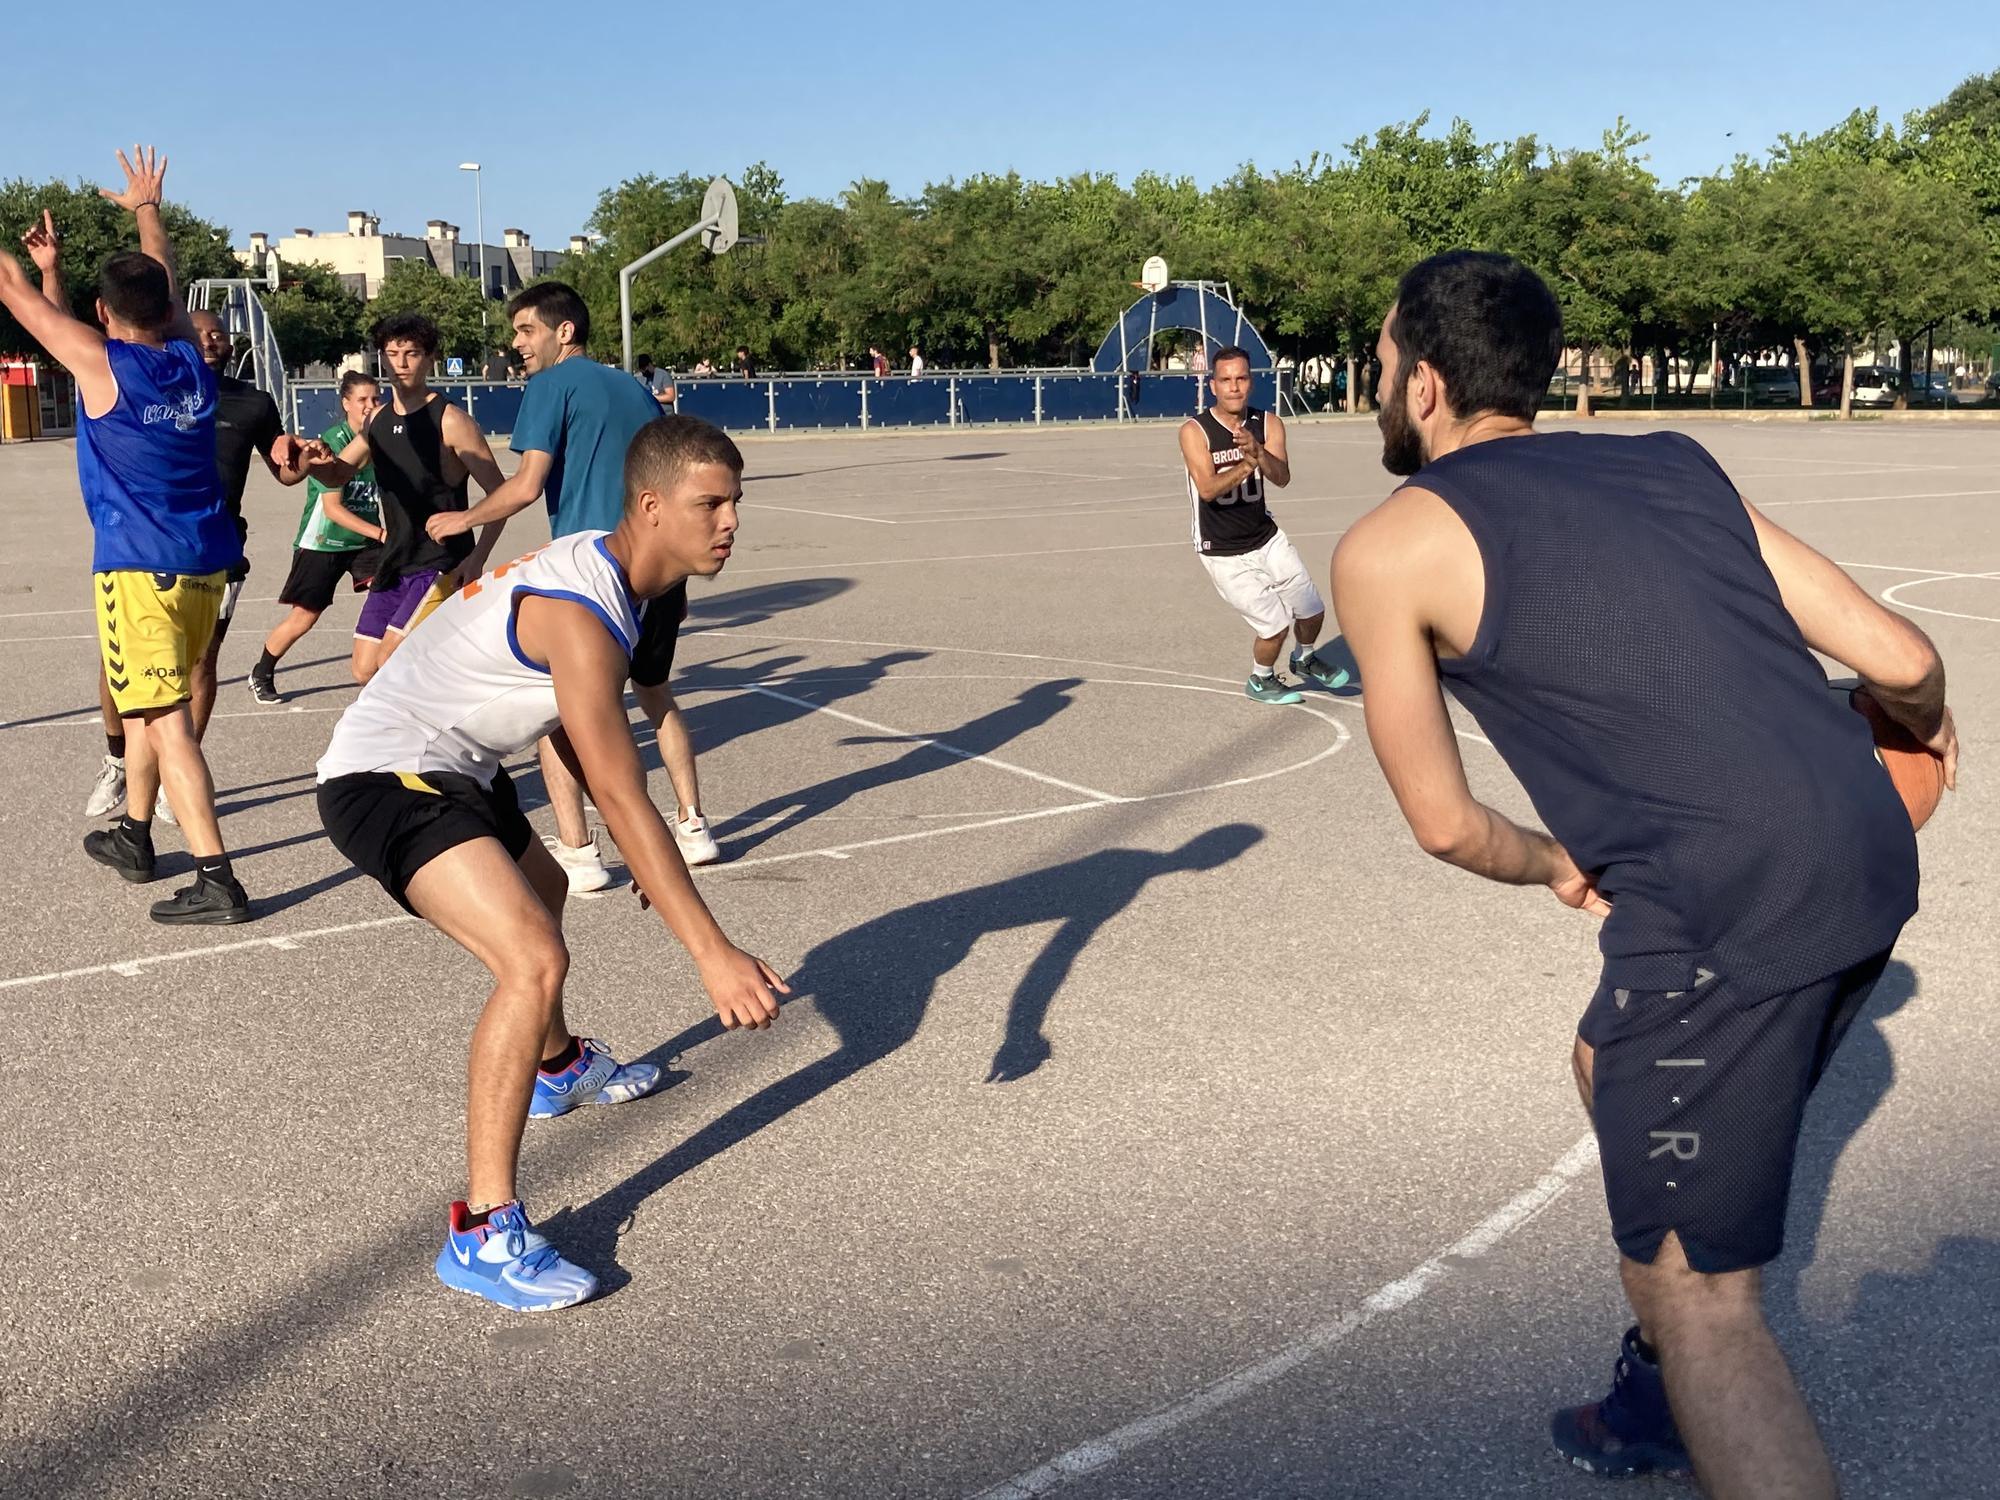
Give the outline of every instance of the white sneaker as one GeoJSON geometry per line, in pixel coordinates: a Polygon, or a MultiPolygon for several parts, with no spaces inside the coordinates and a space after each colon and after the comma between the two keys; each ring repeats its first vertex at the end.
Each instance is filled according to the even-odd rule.
{"type": "Polygon", "coordinates": [[[573,894],[583,894],[601,890],[610,884],[612,877],[604,865],[596,839],[578,849],[564,845],[556,836],[544,836],[543,841],[566,872],[569,891],[573,894]]]}
{"type": "Polygon", "coordinates": [[[178,826],[178,822],[168,802],[163,787],[157,793],[154,814],[155,819],[170,826],[178,826]]]}
{"type": "Polygon", "coordinates": [[[699,812],[695,812],[673,824],[674,837],[685,863],[690,867],[714,863],[722,857],[719,845],[709,832],[699,812]]]}
{"type": "Polygon", "coordinates": [[[124,802],[126,794],[126,774],[123,760],[106,754],[103,758],[100,774],[86,802],[85,815],[91,817],[103,817],[116,811],[124,802]]]}

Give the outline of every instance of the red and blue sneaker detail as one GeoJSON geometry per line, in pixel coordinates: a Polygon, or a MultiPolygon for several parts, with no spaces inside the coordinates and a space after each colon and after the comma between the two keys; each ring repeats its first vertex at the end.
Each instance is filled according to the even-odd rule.
{"type": "Polygon", "coordinates": [[[598,1041],[577,1037],[578,1057],[555,1073],[538,1069],[529,1110],[531,1119],[553,1118],[587,1104],[617,1104],[637,1099],[655,1091],[662,1079],[661,1068],[647,1063],[619,1064],[598,1041]]]}
{"type": "Polygon", "coordinates": [[[436,1262],[437,1276],[446,1286],[473,1294],[512,1310],[533,1312],[567,1308],[595,1296],[599,1282],[591,1273],[564,1259],[544,1237],[535,1232],[518,1200],[501,1206],[480,1217],[472,1214],[464,1201],[451,1204],[447,1241],[436,1262]]]}
{"type": "Polygon", "coordinates": [[[1607,1477],[1625,1477],[1642,1474],[1685,1475],[1693,1470],[1669,1407],[1661,1368],[1640,1340],[1636,1325],[1625,1333],[1611,1391],[1598,1403],[1559,1411],[1552,1418],[1551,1435],[1556,1449],[1578,1468],[1607,1477]]]}

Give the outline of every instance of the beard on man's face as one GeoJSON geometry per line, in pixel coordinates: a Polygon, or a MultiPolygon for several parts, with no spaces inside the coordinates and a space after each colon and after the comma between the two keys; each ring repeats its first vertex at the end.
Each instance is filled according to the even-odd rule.
{"type": "Polygon", "coordinates": [[[1409,420],[1403,388],[1395,384],[1390,389],[1378,412],[1378,423],[1384,445],[1382,462],[1387,471],[1400,477],[1413,476],[1426,462],[1421,435],[1409,420]]]}

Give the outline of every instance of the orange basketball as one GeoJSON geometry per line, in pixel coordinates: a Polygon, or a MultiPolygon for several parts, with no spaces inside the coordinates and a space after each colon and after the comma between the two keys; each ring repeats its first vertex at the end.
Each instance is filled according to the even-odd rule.
{"type": "Polygon", "coordinates": [[[1936,810],[1944,790],[1944,762],[1888,715],[1877,700],[1863,688],[1856,687],[1849,693],[1849,704],[1869,722],[1879,760],[1886,769],[1909,814],[1914,828],[1921,829],[1936,810]]]}

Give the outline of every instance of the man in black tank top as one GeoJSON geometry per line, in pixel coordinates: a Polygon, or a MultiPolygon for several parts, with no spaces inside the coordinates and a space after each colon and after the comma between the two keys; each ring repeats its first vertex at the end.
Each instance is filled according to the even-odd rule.
{"type": "Polygon", "coordinates": [[[419,314],[403,314],[384,319],[375,329],[375,343],[392,375],[392,396],[340,455],[334,455],[317,439],[307,445],[310,475],[327,488],[322,501],[331,520],[381,544],[380,558],[357,624],[352,666],[356,682],[366,683],[409,632],[466,579],[479,576],[500,534],[505,520],[482,527],[476,544],[466,532],[435,541],[425,528],[432,515],[467,509],[467,478],[476,479],[489,495],[503,482],[485,435],[467,412],[427,386],[440,339],[434,323],[419,314]],[[372,462],[380,496],[380,525],[356,515],[341,502],[341,486],[372,462]]]}
{"type": "Polygon", "coordinates": [[[1604,969],[1573,1046],[1574,1073],[1595,1127],[1625,1289],[1637,1313],[1606,1400],[1555,1414],[1554,1444],[1581,1467],[1614,1474],[1693,1467],[1710,1496],[1833,1496],[1835,1478],[1810,1416],[1762,1316],[1759,1269],[1780,1251],[1796,1136],[1806,1100],[1917,904],[1916,840],[1863,720],[1831,691],[1813,649],[1857,672],[1888,713],[1940,756],[1947,785],[1955,783],[1956,741],[1939,658],[1924,634],[1745,503],[1701,447],[1682,435],[1535,434],[1532,422],[1562,348],[1561,312],[1538,276],[1502,255],[1453,251],[1406,274],[1380,337],[1386,467],[1412,480],[1348,531],[1334,557],[1332,584],[1341,625],[1359,665],[1373,750],[1421,846],[1439,858],[1501,883],[1548,886],[1563,903],[1599,917],[1604,969]],[[1527,791],[1549,834],[1520,828],[1470,794],[1440,689],[1446,681],[1527,791]]]}
{"type": "Polygon", "coordinates": [[[1265,497],[1266,482],[1283,488],[1290,480],[1284,424],[1276,415],[1250,407],[1250,357],[1243,349],[1227,345],[1209,361],[1215,406],[1183,424],[1179,434],[1192,507],[1192,537],[1215,588],[1253,630],[1253,668],[1244,692],[1255,701],[1280,704],[1300,703],[1302,695],[1274,670],[1287,633],[1295,638],[1291,670],[1331,688],[1345,683],[1345,672],[1321,664],[1313,651],[1326,609],[1295,546],[1270,516],[1265,497]]]}

